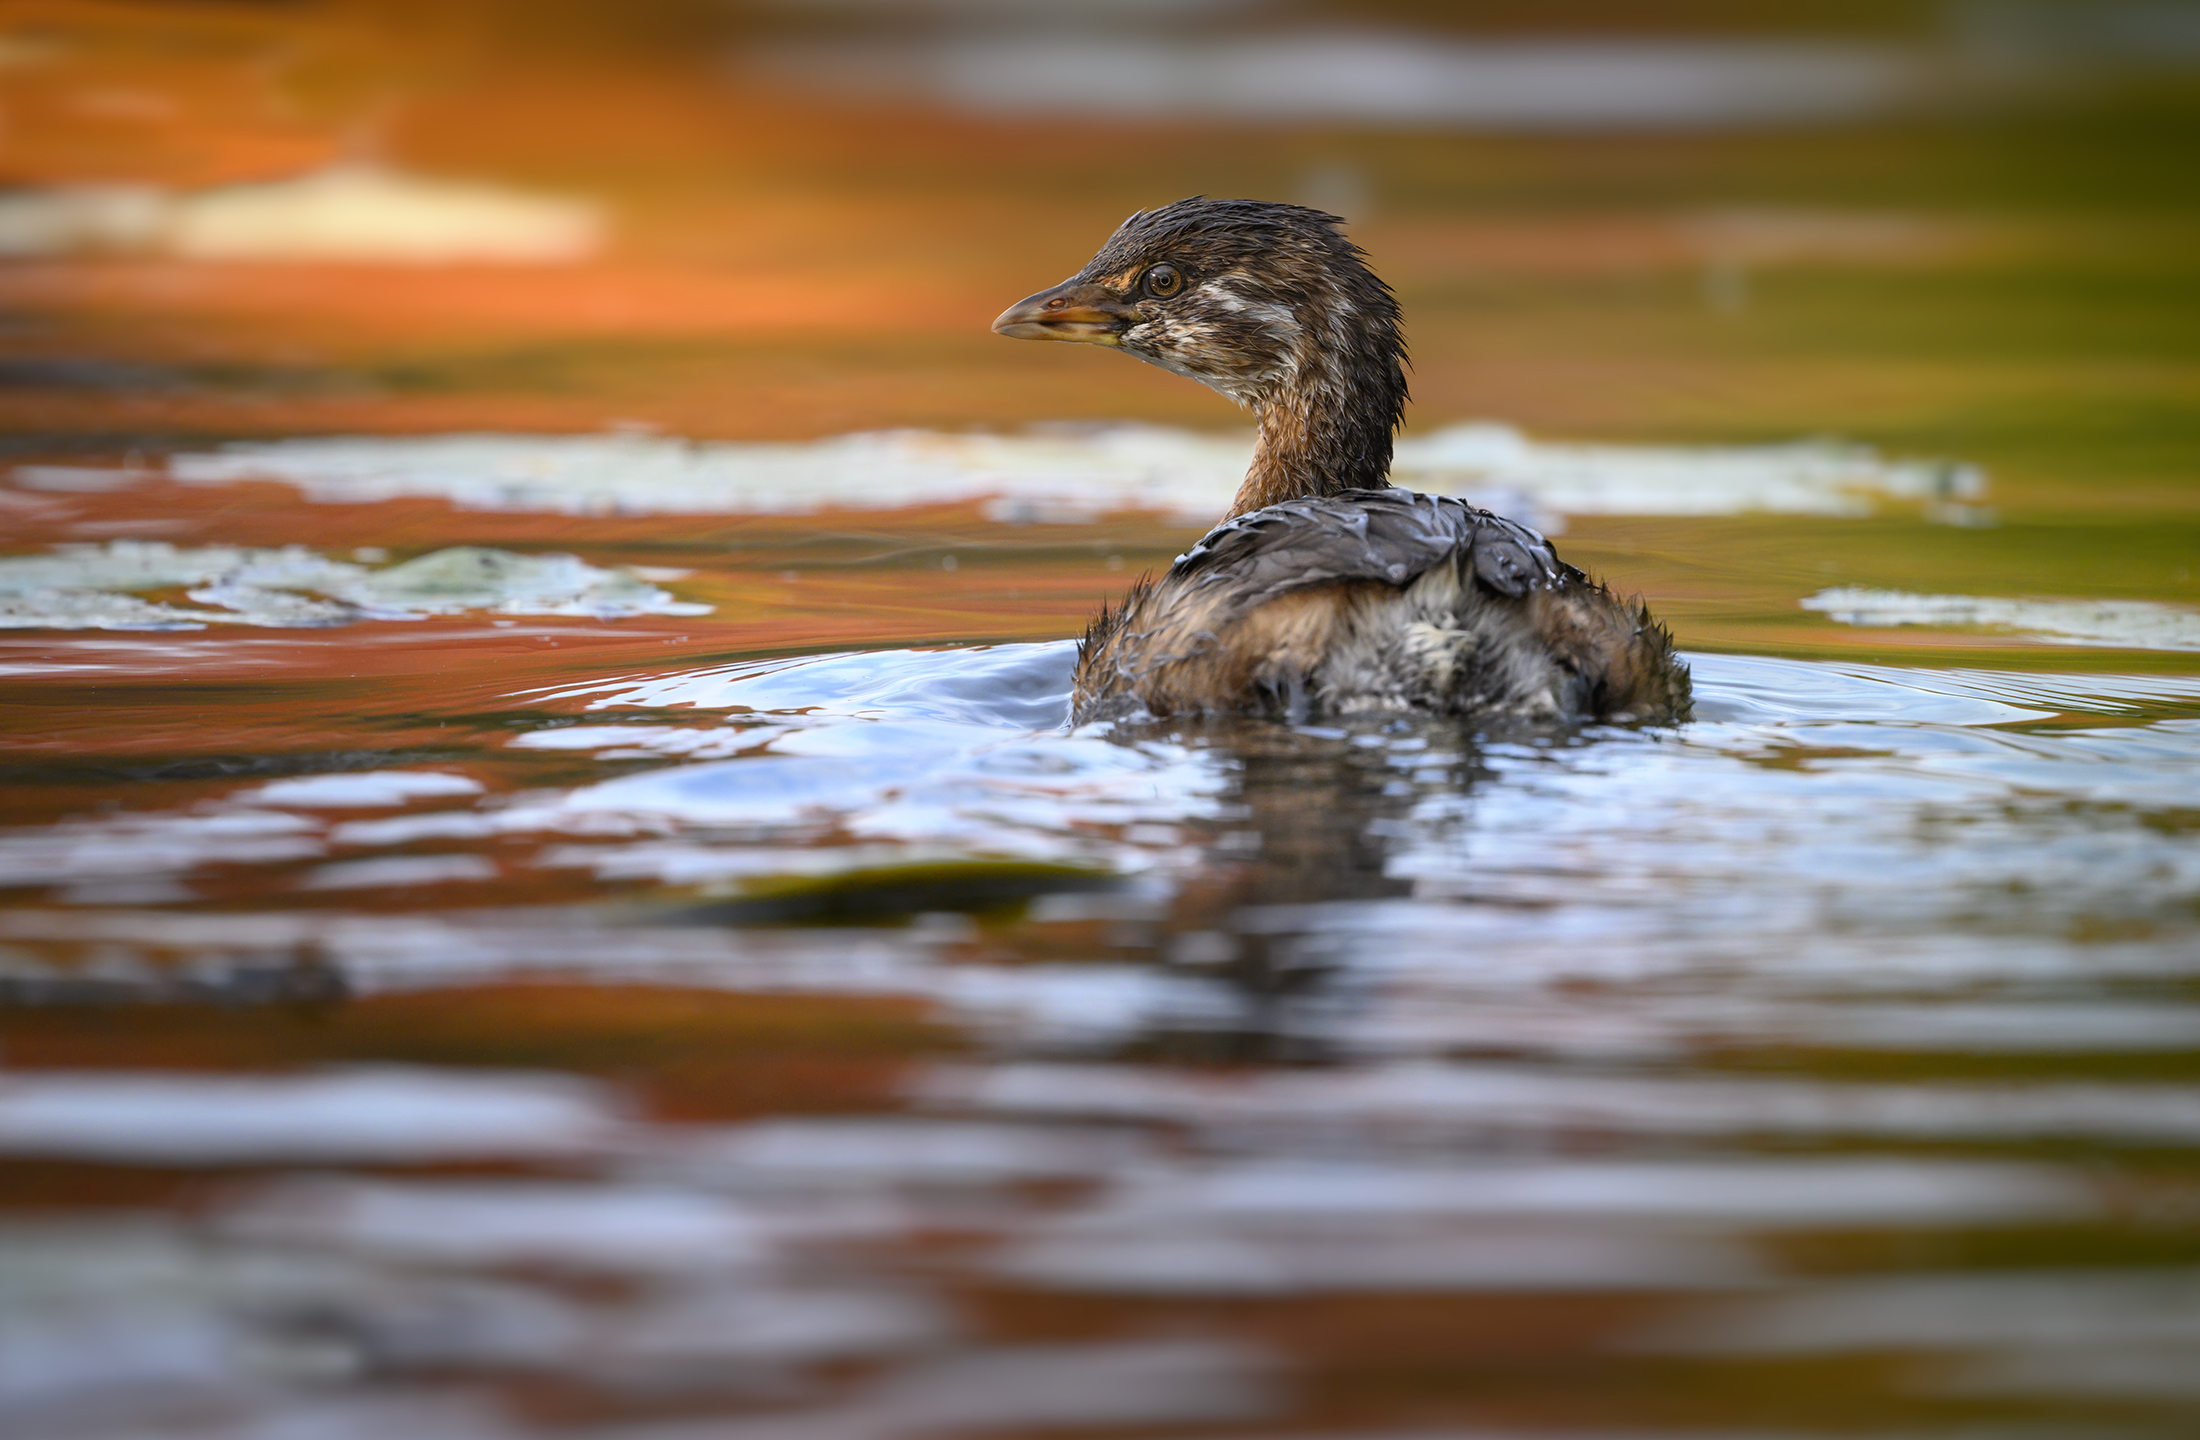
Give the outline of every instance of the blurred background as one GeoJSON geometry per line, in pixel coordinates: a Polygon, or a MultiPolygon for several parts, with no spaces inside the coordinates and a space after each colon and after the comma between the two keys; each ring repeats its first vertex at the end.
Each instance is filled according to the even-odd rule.
{"type": "Polygon", "coordinates": [[[0,33],[0,1427],[33,1440],[884,1440],[937,1435],[1357,1440],[2183,1437],[2200,1410],[2200,2],[2122,0],[4,0],[0,33]],[[1251,445],[1244,415],[1196,385],[1089,347],[1011,345],[986,328],[1008,303],[1073,273],[1127,213],[1196,193],[1294,200],[1337,213],[1402,299],[1414,366],[1400,477],[1522,514],[1670,622],[1697,675],[1690,726],[1520,733],[1417,716],[1061,730],[1071,635],[1221,513],[1251,445]]]}
{"type": "Polygon", "coordinates": [[[1069,273],[1130,210],[1194,193],[1295,199],[1341,212],[1403,298],[1414,344],[1417,425],[1481,416],[1579,437],[1780,439],[1823,432],[1986,464],[2012,502],[2078,485],[2086,507],[2179,496],[2193,459],[2194,113],[2200,10],[2177,0],[1878,0],[1864,4],[1463,4],[1049,0],[641,0],[628,4],[25,4],[10,6],[1,71],[2,423],[15,435],[222,437],[275,431],[584,430],[637,422],[692,436],[795,439],[856,429],[1133,417],[1209,426],[1239,423],[1219,399],[1094,353],[1032,359],[984,331],[1004,303],[1069,273]]]}

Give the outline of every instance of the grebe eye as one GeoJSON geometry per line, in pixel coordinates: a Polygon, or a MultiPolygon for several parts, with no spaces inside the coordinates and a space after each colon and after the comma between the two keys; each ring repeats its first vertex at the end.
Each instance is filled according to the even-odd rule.
{"type": "Polygon", "coordinates": [[[1184,282],[1182,274],[1171,265],[1159,264],[1148,269],[1143,276],[1143,287],[1150,296],[1166,299],[1173,296],[1181,290],[1184,282]]]}

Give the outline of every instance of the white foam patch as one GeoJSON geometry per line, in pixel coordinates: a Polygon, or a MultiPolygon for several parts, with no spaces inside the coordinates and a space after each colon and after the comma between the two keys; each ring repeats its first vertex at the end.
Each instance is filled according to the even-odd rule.
{"type": "Polygon", "coordinates": [[[751,49],[750,61],[765,77],[872,104],[884,96],[917,97],[984,115],[1046,114],[1118,117],[1201,116],[1275,123],[1330,121],[1508,131],[1673,130],[1845,120],[1881,112],[1919,97],[1935,72],[1921,55],[1894,48],[1819,40],[1546,38],[1500,41],[1351,29],[1211,38],[1119,32],[1062,34],[1034,32],[955,34],[916,43],[842,39],[764,44],[751,49]]]}
{"type": "Polygon", "coordinates": [[[615,1139],[621,1124],[601,1087],[570,1076],[464,1073],[390,1068],[291,1076],[91,1073],[17,1073],[0,1079],[0,1153],[148,1164],[196,1165],[312,1161],[427,1162],[490,1158],[551,1157],[595,1154],[615,1139]]]}
{"type": "MultiPolygon", "coordinates": [[[[1044,428],[1014,436],[903,431],[859,434],[803,443],[707,443],[638,435],[351,437],[239,442],[215,452],[171,456],[168,473],[183,484],[288,481],[316,502],[365,503],[406,497],[444,498],[463,508],[577,514],[798,513],[983,502],[992,518],[1011,521],[1080,522],[1113,512],[1148,511],[1204,528],[1225,512],[1250,462],[1252,435],[1124,425],[1044,428]]],[[[1469,423],[1399,440],[1393,479],[1410,488],[1459,496],[1526,519],[1568,514],[1728,514],[1754,511],[1839,516],[1867,514],[1881,501],[1938,502],[1976,498],[1985,486],[1976,470],[1939,463],[1885,460],[1865,447],[1818,441],[1766,446],[1664,447],[1542,443],[1502,425],[1469,423]]]]}
{"type": "Polygon", "coordinates": [[[78,185],[29,190],[0,198],[0,256],[41,256],[84,252],[164,252],[188,259],[434,263],[554,263],[582,260],[600,247],[607,227],[600,206],[585,200],[524,194],[496,186],[421,179],[374,166],[344,165],[283,181],[218,187],[180,194],[145,185],[78,185]]]}
{"type": "Polygon", "coordinates": [[[1144,1137],[1127,1130],[923,1118],[922,1117],[780,1118],[731,1127],[702,1137],[679,1156],[681,1173],[742,1189],[781,1190],[911,1187],[958,1188],[1052,1180],[1099,1178],[1131,1160],[1147,1158],[1151,1147],[1144,1137]]]}
{"type": "Polygon", "coordinates": [[[502,832],[581,835],[618,843],[565,847],[542,854],[537,863],[590,867],[603,878],[737,884],[745,878],[845,872],[849,867],[984,858],[1058,863],[1128,875],[1187,862],[1193,852],[1167,826],[1216,813],[1230,777],[1214,756],[1171,742],[1119,744],[1094,734],[1062,734],[1072,641],[931,652],[879,652],[770,659],[668,674],[616,677],[522,693],[525,699],[587,700],[590,709],[675,706],[734,712],[743,723],[713,732],[697,727],[600,725],[538,732],[562,749],[570,736],[599,755],[693,755],[695,763],[645,770],[513,804],[495,817],[502,832]],[[739,847],[722,843],[732,833],[836,840],[815,850],[739,847]]]}
{"type": "Polygon", "coordinates": [[[490,881],[498,878],[498,868],[488,858],[472,855],[425,855],[380,857],[321,866],[300,882],[307,890],[363,889],[490,881]]]}
{"type": "Polygon", "coordinates": [[[1529,1066],[1404,1064],[1305,1075],[1288,1071],[1224,1081],[1200,1074],[1118,1066],[1023,1063],[986,1068],[941,1067],[919,1081],[917,1091],[930,1101],[1029,1120],[1072,1117],[1171,1124],[1213,1130],[1365,1134],[1379,1129],[1425,1136],[1483,1134],[1514,1129],[1727,1137],[1761,1134],[1998,1140],[2107,1135],[2135,1143],[2188,1144],[2200,1139],[2200,1089],[2177,1085],[2074,1083],[1915,1084],[1677,1078],[1654,1075],[1593,1076],[1529,1066]]]}
{"type": "Polygon", "coordinates": [[[752,1267],[766,1257],[765,1237],[752,1219],[729,1201],[693,1192],[630,1186],[519,1180],[405,1183],[303,1181],[275,1188],[227,1216],[231,1233],[265,1242],[349,1249],[414,1262],[474,1265],[536,1264],[571,1269],[678,1273],[752,1267]]]}
{"type": "Polygon", "coordinates": [[[481,793],[483,785],[467,776],[433,771],[386,770],[293,777],[279,780],[232,795],[230,800],[279,807],[316,808],[378,808],[405,804],[417,798],[469,796],[481,793]]]}
{"type": "Polygon", "coordinates": [[[225,810],[194,813],[154,812],[69,817],[50,825],[11,827],[0,831],[0,886],[80,882],[118,878],[134,880],[185,871],[206,864],[274,864],[321,855],[320,823],[305,816],[258,810],[225,810]]]}
{"type": "Polygon", "coordinates": [[[217,546],[180,548],[164,542],[115,540],[102,545],[64,545],[47,554],[0,558],[0,628],[191,630],[218,623],[274,627],[321,627],[367,620],[409,620],[468,612],[614,619],[643,614],[699,615],[712,607],[682,601],[625,571],[603,569],[566,554],[526,555],[484,547],[454,546],[379,569],[322,556],[302,546],[263,549],[217,546]],[[193,607],[144,597],[144,593],[183,591],[193,607]]]}
{"type": "Polygon", "coordinates": [[[2089,1213],[2099,1205],[2091,1186],[2059,1170],[2023,1164],[1875,1158],[1713,1158],[1684,1160],[1532,1161],[1457,1165],[1282,1159],[1228,1161],[1139,1172],[1081,1214],[1084,1221],[1159,1226],[1168,1224],[1393,1226],[1441,1220],[1493,1219],[1543,1223],[1595,1218],[1769,1229],[2011,1221],[2089,1213]]]}
{"type": "Polygon", "coordinates": [[[1326,1234],[1295,1228],[1277,1235],[1197,1221],[1173,1224],[1111,1216],[1044,1227],[994,1259],[994,1269],[1014,1280],[1053,1289],[1116,1294],[1257,1296],[1318,1292],[1618,1291],[1729,1287],[1758,1278],[1744,1248],[1705,1237],[1627,1232],[1615,1227],[1485,1224],[1458,1235],[1430,1225],[1380,1226],[1326,1234]]]}
{"type": "MultiPolygon", "coordinates": [[[[1212,759],[1173,745],[1120,746],[1097,737],[1045,735],[1005,739],[974,726],[922,721],[876,721],[786,735],[765,755],[653,769],[580,787],[543,803],[515,805],[498,816],[502,829],[626,837],[740,830],[756,836],[836,831],[848,840],[897,847],[899,864],[954,856],[1009,858],[1133,873],[1176,859],[1166,848],[1128,843],[1128,827],[1214,812],[1228,778],[1212,759]]],[[[581,850],[544,857],[545,863],[589,865],[601,874],[732,880],[745,873],[785,876],[809,869],[795,854],[729,853],[717,840],[685,845],[671,840],[654,845],[622,845],[600,855],[581,850]]],[[[813,851],[818,870],[839,871],[851,857],[813,851]]]]}
{"type": "Polygon", "coordinates": [[[639,725],[579,726],[518,734],[508,742],[512,748],[542,750],[591,752],[607,759],[673,757],[695,759],[725,758],[757,749],[781,730],[775,727],[704,728],[639,725]]]}
{"type": "Polygon", "coordinates": [[[1938,595],[1842,586],[1821,591],[1799,601],[1803,609],[1821,612],[1840,623],[1870,628],[1920,626],[1941,629],[1983,628],[2015,633],[2031,639],[2061,644],[2155,650],[2200,651],[2200,611],[2145,601],[2032,600],[1956,595],[1938,595]]]}

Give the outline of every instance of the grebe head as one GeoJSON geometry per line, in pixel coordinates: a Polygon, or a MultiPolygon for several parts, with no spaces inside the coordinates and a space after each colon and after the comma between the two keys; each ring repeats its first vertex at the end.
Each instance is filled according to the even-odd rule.
{"type": "Polygon", "coordinates": [[[992,328],[1010,338],[1060,340],[1110,346],[1209,386],[1261,416],[1261,446],[1236,511],[1294,496],[1386,484],[1392,437],[1407,398],[1397,305],[1388,287],[1366,267],[1361,250],[1339,232],[1342,219],[1316,210],[1276,203],[1196,197],[1130,216],[1076,275],[1007,309],[992,328]]]}

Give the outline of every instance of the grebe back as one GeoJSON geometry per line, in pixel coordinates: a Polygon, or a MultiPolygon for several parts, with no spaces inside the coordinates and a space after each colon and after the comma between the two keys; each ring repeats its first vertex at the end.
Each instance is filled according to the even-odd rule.
{"type": "Polygon", "coordinates": [[[1563,561],[1536,531],[1450,498],[1409,493],[1389,485],[1392,438],[1408,397],[1396,301],[1331,215],[1300,206],[1197,197],[1131,216],[1073,278],[1012,305],[992,326],[1006,337],[1107,345],[1212,387],[1255,413],[1260,427],[1251,467],[1223,522],[1157,580],[1139,582],[1118,609],[1103,610],[1079,648],[1072,712],[1078,722],[1140,713],[1259,712],[1294,717],[1405,709],[1466,716],[1677,722],[1688,716],[1689,680],[1664,627],[1563,561]]]}

